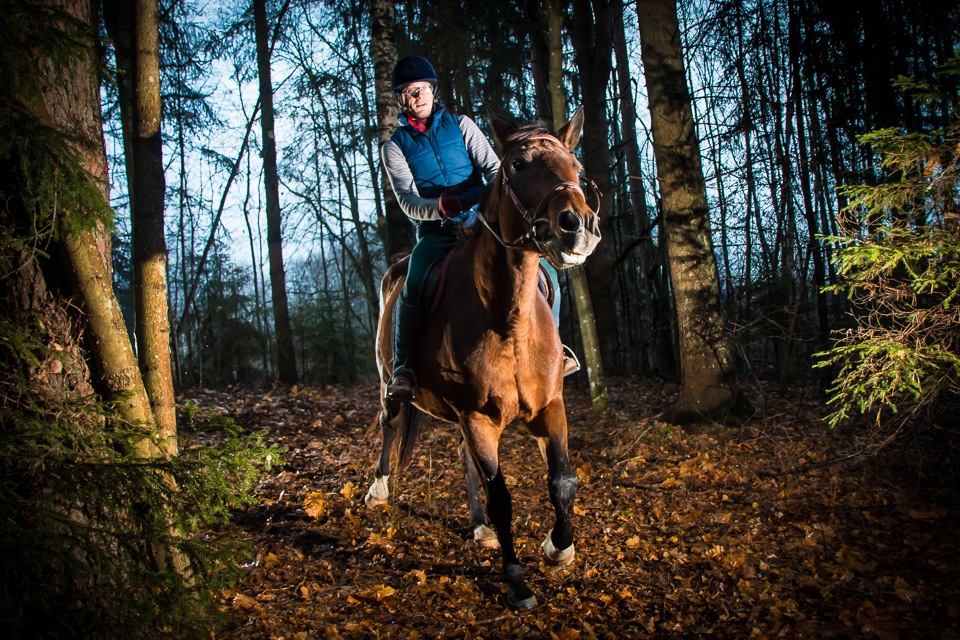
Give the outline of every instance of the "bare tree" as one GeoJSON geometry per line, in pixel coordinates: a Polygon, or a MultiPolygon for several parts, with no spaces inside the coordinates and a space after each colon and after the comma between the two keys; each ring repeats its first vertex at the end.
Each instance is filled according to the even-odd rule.
{"type": "Polygon", "coordinates": [[[607,91],[612,71],[612,13],[611,0],[572,0],[572,18],[569,28],[580,79],[582,104],[585,116],[583,132],[582,150],[585,173],[596,182],[601,192],[608,195],[601,204],[600,219],[601,231],[605,240],[591,257],[587,273],[605,370],[619,371],[619,323],[616,316],[615,287],[616,273],[614,243],[614,227],[610,170],[612,159],[608,135],[610,123],[607,114],[607,91]]]}
{"type": "MultiPolygon", "coordinates": [[[[594,414],[598,421],[609,422],[615,420],[615,413],[611,410],[605,377],[600,343],[586,276],[582,270],[575,270],[570,275],[582,342],[594,414]]],[[[553,123],[555,128],[566,122],[566,98],[562,75],[562,35],[563,13],[557,0],[546,0],[546,12],[548,51],[548,67],[547,74],[553,123]]]]}
{"type": "Polygon", "coordinates": [[[253,5],[255,28],[258,73],[260,85],[261,119],[265,191],[267,208],[267,234],[271,287],[278,356],[278,377],[281,382],[292,385],[298,381],[298,377],[286,286],[286,279],[283,260],[282,229],[274,120],[273,93],[270,63],[270,51],[266,12],[266,0],[254,0],[253,5]]]}
{"type": "Polygon", "coordinates": [[[621,186],[621,190],[626,190],[637,235],[625,250],[631,250],[635,247],[638,253],[638,287],[640,298],[634,306],[639,315],[638,356],[639,361],[636,366],[640,373],[645,375],[662,370],[658,356],[655,318],[666,316],[669,310],[662,308],[661,299],[654,295],[654,284],[652,280],[658,258],[658,249],[652,238],[653,223],[647,205],[636,122],[637,116],[633,93],[633,84],[627,50],[623,0],[614,0],[612,7],[613,46],[616,59],[616,77],[626,169],[626,184],[621,186]]]}

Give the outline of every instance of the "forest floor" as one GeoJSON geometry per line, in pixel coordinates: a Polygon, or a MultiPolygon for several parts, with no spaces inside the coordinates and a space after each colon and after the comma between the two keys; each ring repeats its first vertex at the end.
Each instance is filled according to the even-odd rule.
{"type": "Polygon", "coordinates": [[[428,420],[413,464],[391,480],[391,505],[367,510],[363,501],[379,449],[379,431],[370,429],[377,412],[377,385],[188,393],[183,397],[249,427],[268,430],[267,440],[287,448],[283,463],[256,485],[257,505],[239,513],[215,533],[243,538],[252,548],[243,579],[217,596],[228,623],[210,636],[217,639],[407,638],[519,638],[578,639],[691,637],[740,638],[960,638],[960,525],[955,470],[906,446],[877,455],[851,456],[861,445],[857,435],[822,423],[823,405],[812,394],[786,399],[755,390],[757,417],[746,426],[683,430],[657,420],[673,393],[669,386],[622,380],[609,383],[617,425],[597,426],[582,379],[566,389],[572,458],[579,477],[575,524],[576,559],[568,568],[547,567],[538,550],[554,521],[546,487],[546,469],[534,441],[519,428],[508,429],[501,442],[502,465],[513,497],[515,532],[524,574],[540,603],[533,611],[514,612],[504,605],[498,551],[481,548],[467,538],[467,510],[455,428],[428,420]]]}

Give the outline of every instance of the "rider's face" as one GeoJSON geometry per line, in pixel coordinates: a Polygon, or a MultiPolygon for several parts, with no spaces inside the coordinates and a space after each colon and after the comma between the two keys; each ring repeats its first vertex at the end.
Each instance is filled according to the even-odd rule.
{"type": "Polygon", "coordinates": [[[399,99],[400,105],[408,117],[412,117],[418,119],[423,119],[427,117],[432,113],[434,101],[433,85],[429,82],[416,82],[407,86],[401,94],[399,99]]]}

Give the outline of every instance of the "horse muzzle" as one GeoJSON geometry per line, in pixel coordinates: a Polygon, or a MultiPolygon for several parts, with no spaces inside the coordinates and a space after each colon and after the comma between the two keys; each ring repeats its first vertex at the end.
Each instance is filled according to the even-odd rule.
{"type": "Polygon", "coordinates": [[[598,217],[594,211],[584,214],[566,208],[558,215],[555,228],[550,239],[544,245],[548,261],[556,268],[562,269],[581,265],[595,249],[599,243],[601,236],[598,217]]]}

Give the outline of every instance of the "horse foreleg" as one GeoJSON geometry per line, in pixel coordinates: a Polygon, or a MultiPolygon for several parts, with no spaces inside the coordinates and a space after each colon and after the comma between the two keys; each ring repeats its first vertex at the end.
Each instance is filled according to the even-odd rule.
{"type": "Polygon", "coordinates": [[[458,450],[465,471],[467,500],[469,512],[469,525],[474,541],[484,547],[493,549],[500,548],[496,533],[491,529],[484,509],[484,505],[480,495],[480,476],[473,458],[468,449],[465,441],[462,437],[458,450]]]}
{"type": "Polygon", "coordinates": [[[487,508],[490,519],[494,526],[501,549],[502,569],[502,576],[508,587],[507,599],[508,605],[515,609],[537,607],[537,600],[533,593],[526,585],[523,579],[521,566],[514,550],[512,531],[512,500],[499,467],[494,478],[486,481],[487,501],[487,508]]]}
{"type": "Polygon", "coordinates": [[[397,432],[395,421],[388,416],[386,409],[381,409],[378,419],[382,434],[382,445],[381,454],[375,472],[375,478],[365,497],[365,505],[370,508],[387,504],[389,499],[389,487],[390,461],[393,442],[397,432]]]}
{"type": "Polygon", "coordinates": [[[508,587],[507,602],[510,607],[517,609],[535,607],[537,603],[536,597],[523,580],[521,567],[514,548],[512,532],[512,500],[500,468],[498,449],[499,431],[486,416],[475,414],[462,423],[463,436],[467,447],[484,481],[487,499],[487,514],[494,527],[501,550],[502,576],[508,587]]]}
{"type": "Polygon", "coordinates": [[[548,465],[548,481],[550,498],[555,510],[555,525],[541,545],[544,558],[549,565],[566,565],[572,562],[575,554],[572,523],[573,507],[577,490],[578,480],[570,462],[567,444],[567,424],[562,398],[548,406],[529,426],[534,434],[547,434],[538,438],[540,446],[548,465]]]}

